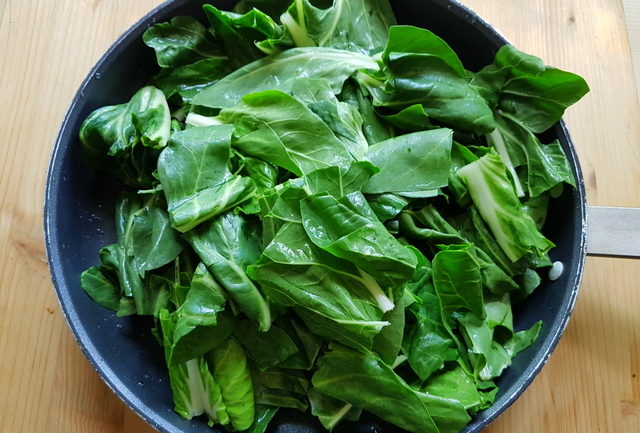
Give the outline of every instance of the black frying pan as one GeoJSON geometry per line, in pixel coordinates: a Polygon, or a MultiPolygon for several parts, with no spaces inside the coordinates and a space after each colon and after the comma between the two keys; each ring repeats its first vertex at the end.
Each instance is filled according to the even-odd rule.
{"type": "MultiPolygon", "coordinates": [[[[82,85],[65,118],[55,145],[47,179],[45,211],[45,232],[49,265],[62,308],[76,339],[89,361],[113,391],[150,424],[162,432],[213,432],[204,421],[186,421],[173,412],[171,395],[164,364],[164,353],[150,334],[151,322],[143,318],[119,318],[90,299],[80,287],[79,276],[82,271],[96,263],[98,249],[114,241],[113,212],[116,192],[110,181],[84,166],[78,136],[80,123],[96,108],[128,100],[157,70],[153,50],[143,45],[141,35],[149,25],[183,14],[204,18],[201,10],[202,0],[172,0],[158,7],[127,31],[103,56],[82,85]]],[[[576,299],[586,254],[586,205],[583,179],[572,142],[562,121],[545,134],[547,140],[559,138],[578,181],[576,189],[566,188],[563,196],[553,202],[544,232],[558,247],[551,251],[552,259],[564,262],[564,273],[557,281],[544,283],[528,300],[514,311],[516,329],[527,328],[540,319],[545,323],[537,343],[518,356],[498,381],[500,391],[492,407],[476,415],[464,433],[479,432],[515,401],[531,382],[550,356],[566,326],[576,299]]],[[[467,69],[476,70],[491,62],[497,49],[507,42],[493,28],[464,6],[450,0],[393,0],[393,6],[399,22],[428,28],[446,40],[460,56],[467,69]]],[[[310,417],[291,411],[280,411],[269,431],[281,433],[321,433],[324,429],[310,417]]],[[[346,423],[335,429],[337,433],[397,433],[397,428],[370,417],[359,423],[346,423]]],[[[221,9],[231,9],[235,0],[212,0],[221,9]]]]}

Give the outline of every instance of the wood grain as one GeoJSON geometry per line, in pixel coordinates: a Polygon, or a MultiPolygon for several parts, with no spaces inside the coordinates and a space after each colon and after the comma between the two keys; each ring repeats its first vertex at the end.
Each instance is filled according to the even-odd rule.
{"type": "MultiPolygon", "coordinates": [[[[624,0],[624,9],[627,26],[629,34],[631,53],[634,69],[634,74],[637,88],[640,88],[640,3],[636,0],[624,0]]],[[[640,97],[640,92],[638,96],[640,97]]]]}
{"type": "MultiPolygon", "coordinates": [[[[0,280],[0,433],[33,432],[70,433],[149,433],[154,431],[129,410],[104,385],[81,354],[61,314],[50,281],[43,248],[42,211],[44,181],[52,144],[65,111],[85,74],[117,36],[160,1],[156,0],[0,0],[0,280]]],[[[593,91],[566,116],[582,163],[591,204],[640,206],[640,109],[622,0],[463,0],[495,26],[518,47],[544,58],[548,63],[580,73],[588,79],[593,91]]],[[[588,262],[582,291],[568,330],[543,373],[513,406],[486,431],[490,433],[575,433],[592,432],[635,433],[640,431],[640,291],[640,261],[591,258],[588,262]]]]}

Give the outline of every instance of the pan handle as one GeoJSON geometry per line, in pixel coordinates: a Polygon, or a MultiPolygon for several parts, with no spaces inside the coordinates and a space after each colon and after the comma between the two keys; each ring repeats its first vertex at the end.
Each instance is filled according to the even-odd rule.
{"type": "Polygon", "coordinates": [[[608,256],[619,257],[640,258],[640,208],[610,207],[588,206],[587,221],[587,254],[593,256],[608,256]]]}

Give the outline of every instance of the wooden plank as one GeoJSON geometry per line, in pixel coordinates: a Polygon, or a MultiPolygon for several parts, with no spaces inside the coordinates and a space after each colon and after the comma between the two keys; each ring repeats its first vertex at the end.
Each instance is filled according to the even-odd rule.
{"type": "Polygon", "coordinates": [[[624,0],[623,4],[624,6],[625,17],[630,41],[630,47],[631,55],[634,67],[634,71],[636,83],[636,88],[640,90],[640,3],[636,0],[624,0]]]}
{"type": "Polygon", "coordinates": [[[49,432],[122,433],[124,407],[91,368],[74,341],[61,313],[53,290],[46,262],[42,229],[42,210],[45,176],[53,142],[63,116],[82,79],[100,56],[119,34],[160,1],[154,0],[93,2],[33,0],[8,0],[0,27],[0,273],[2,280],[0,288],[0,390],[0,432],[49,432]]]}
{"type": "MultiPolygon", "coordinates": [[[[161,0],[55,0],[0,0],[0,213],[0,342],[0,390],[0,432],[150,433],[154,431],[120,402],[97,376],[79,350],[59,310],[46,266],[41,222],[44,180],[51,148],[61,120],[81,80],[107,47],[129,26],[161,0]]],[[[581,159],[591,204],[640,206],[640,110],[631,54],[637,52],[631,23],[628,32],[621,0],[516,0],[497,2],[462,0],[492,23],[521,49],[543,57],[548,63],[585,75],[593,91],[566,115],[581,159]]],[[[600,432],[633,433],[640,431],[640,319],[640,296],[636,282],[640,280],[640,261],[590,258],[574,317],[553,358],[526,393],[486,431],[493,433],[540,432],[551,433],[600,432]]],[[[630,7],[637,8],[637,2],[627,0],[626,19],[635,22],[630,7]]]]}

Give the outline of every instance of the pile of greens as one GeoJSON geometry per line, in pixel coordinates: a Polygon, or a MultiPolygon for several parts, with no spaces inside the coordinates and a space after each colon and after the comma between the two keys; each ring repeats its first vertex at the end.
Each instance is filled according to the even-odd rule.
{"type": "Polygon", "coordinates": [[[540,269],[551,265],[547,252],[555,245],[541,233],[550,200],[575,179],[559,142],[542,143],[538,137],[589,90],[581,77],[544,65],[541,60],[504,45],[493,62],[478,72],[467,71],[454,51],[442,39],[425,29],[397,25],[387,0],[335,0],[321,7],[308,0],[282,1],[242,0],[233,13],[206,6],[207,26],[186,15],[148,28],[143,41],[156,52],[160,72],[125,104],[96,109],[81,126],[80,137],[86,156],[124,185],[116,210],[117,243],[100,250],[100,264],[82,273],[82,287],[95,301],[123,316],[138,314],[156,317],[155,335],[164,347],[176,412],[188,419],[199,415],[232,431],[264,432],[279,407],[312,412],[328,430],[367,411],[406,430],[419,433],[458,433],[475,413],[490,406],[498,389],[493,381],[538,335],[541,325],[515,332],[511,304],[525,299],[541,282],[540,269]]]}

